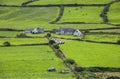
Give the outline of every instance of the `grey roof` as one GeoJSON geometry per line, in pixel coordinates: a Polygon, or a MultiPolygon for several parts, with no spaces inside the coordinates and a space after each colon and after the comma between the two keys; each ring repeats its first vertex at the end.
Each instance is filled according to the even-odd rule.
{"type": "Polygon", "coordinates": [[[33,29],[37,29],[38,32],[44,32],[44,29],[42,28],[30,28],[23,30],[26,32],[31,32],[35,30],[33,29]]]}
{"type": "Polygon", "coordinates": [[[76,30],[72,28],[60,28],[55,31],[59,32],[61,31],[68,32],[74,32],[76,30]]]}

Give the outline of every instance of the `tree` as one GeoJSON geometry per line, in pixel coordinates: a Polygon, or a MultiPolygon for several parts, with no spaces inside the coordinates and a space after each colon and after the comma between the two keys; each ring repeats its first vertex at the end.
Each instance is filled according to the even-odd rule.
{"type": "Polygon", "coordinates": [[[10,42],[7,41],[2,44],[5,46],[11,46],[10,42]]]}
{"type": "Polygon", "coordinates": [[[47,37],[50,38],[51,37],[51,33],[47,33],[47,37]]]}
{"type": "Polygon", "coordinates": [[[75,71],[79,72],[84,71],[84,68],[80,67],[75,67],[75,71]]]}
{"type": "Polygon", "coordinates": [[[73,64],[76,62],[72,59],[66,59],[64,62],[66,63],[73,64]]]}
{"type": "Polygon", "coordinates": [[[120,79],[120,77],[115,76],[111,76],[106,79],[120,79]]]}
{"type": "Polygon", "coordinates": [[[53,40],[49,40],[49,44],[51,44],[51,45],[55,43],[55,41],[53,40]]]}
{"type": "Polygon", "coordinates": [[[59,45],[55,44],[52,46],[56,49],[59,49],[59,45]]]}
{"type": "Polygon", "coordinates": [[[120,44],[120,40],[118,40],[117,43],[120,44]]]}

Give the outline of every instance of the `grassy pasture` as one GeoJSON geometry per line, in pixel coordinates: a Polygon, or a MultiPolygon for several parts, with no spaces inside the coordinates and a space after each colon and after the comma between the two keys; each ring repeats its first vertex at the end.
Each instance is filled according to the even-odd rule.
{"type": "Polygon", "coordinates": [[[103,22],[103,20],[100,16],[101,11],[102,13],[103,7],[66,7],[63,14],[62,19],[58,22],[79,22],[94,23],[99,23],[103,22]]]}
{"type": "Polygon", "coordinates": [[[110,22],[108,23],[119,24],[120,24],[120,2],[116,3],[112,5],[111,5],[110,9],[108,13],[108,17],[110,22]]]}
{"type": "Polygon", "coordinates": [[[4,42],[8,41],[12,44],[10,45],[14,45],[27,44],[34,44],[47,43],[47,40],[44,38],[0,38],[0,45],[3,45],[4,42]]]}
{"type": "Polygon", "coordinates": [[[11,5],[20,5],[24,2],[29,1],[27,0],[11,0],[13,1],[9,0],[0,0],[0,4],[11,5]]]}
{"type": "Polygon", "coordinates": [[[35,20],[33,21],[42,22],[48,22],[52,20],[56,17],[58,12],[59,12],[59,9],[55,7],[53,8],[54,7],[50,8],[51,7],[47,8],[49,7],[38,8],[40,7],[36,8],[38,7],[32,8],[14,8],[4,7],[0,7],[0,19],[3,20],[8,20],[17,21],[15,20],[21,21],[26,20],[31,21],[35,20]]]}
{"type": "Polygon", "coordinates": [[[120,35],[118,34],[89,34],[91,35],[87,34],[89,35],[85,35],[85,40],[89,40],[101,42],[115,42],[116,43],[119,39],[120,41],[120,35]]]}
{"type": "Polygon", "coordinates": [[[12,37],[16,37],[16,35],[21,33],[22,32],[10,31],[0,31],[0,36],[12,37]]]}
{"type": "Polygon", "coordinates": [[[53,37],[64,38],[70,38],[75,39],[73,38],[77,39],[75,38],[81,38],[79,36],[69,35],[62,35],[56,34],[52,34],[53,37]]]}
{"type": "MultiPolygon", "coordinates": [[[[31,5],[35,5],[48,4],[76,4],[74,3],[83,4],[104,4],[109,2],[113,0],[102,0],[98,1],[94,0],[83,0],[85,1],[81,0],[65,0],[67,1],[61,0],[40,0],[32,3],[29,4],[31,5]]],[[[20,5],[24,2],[29,1],[27,0],[11,0],[13,1],[7,0],[0,0],[0,4],[14,5],[20,5]]]]}
{"type": "Polygon", "coordinates": [[[90,30],[90,32],[97,32],[110,33],[120,33],[120,29],[107,29],[109,30],[105,29],[107,30],[90,30]]]}
{"type": "Polygon", "coordinates": [[[24,47],[4,47],[0,48],[0,55],[1,53],[0,58],[0,79],[75,79],[73,78],[71,73],[69,74],[63,74],[57,73],[62,69],[68,69],[63,63],[60,59],[55,56],[53,51],[47,46],[27,46],[29,47],[25,46],[26,47],[22,46],[24,47]],[[47,72],[47,69],[50,67],[55,67],[57,71],[55,72],[47,72]]]}
{"type": "Polygon", "coordinates": [[[92,43],[86,42],[80,41],[82,42],[78,41],[67,41],[65,44],[60,46],[61,50],[64,52],[67,57],[67,58],[71,58],[75,60],[80,66],[85,67],[96,67],[94,66],[101,67],[120,67],[120,62],[119,64],[120,58],[120,48],[119,50],[120,46],[118,45],[104,44],[92,43]]]}
{"type": "Polygon", "coordinates": [[[48,30],[60,27],[73,28],[73,27],[79,29],[83,29],[98,28],[104,28],[117,27],[115,26],[103,24],[52,24],[46,23],[45,25],[44,21],[42,24],[42,22],[28,21],[24,20],[26,21],[22,20],[24,21],[17,21],[19,20],[14,21],[8,20],[0,20],[0,28],[6,28],[21,29],[32,28],[39,27],[43,28],[47,30],[48,30]]]}
{"type": "Polygon", "coordinates": [[[92,0],[65,0],[67,1],[61,0],[41,0],[31,3],[30,4],[30,5],[34,5],[47,4],[76,4],[74,3],[81,4],[105,4],[113,0],[98,0],[100,1],[92,0]]]}
{"type": "MultiPolygon", "coordinates": [[[[49,22],[51,22],[55,20],[58,16],[59,12],[59,8],[52,7],[50,8],[46,7],[45,9],[45,7],[41,8],[16,8],[4,7],[0,7],[0,28],[8,28],[23,29],[28,28],[41,27],[47,29],[52,29],[60,27],[72,27],[81,29],[84,28],[82,29],[89,28],[104,28],[115,27],[115,26],[103,24],[49,24],[49,22]]],[[[64,15],[63,18],[64,18],[68,17],[67,16],[66,14],[66,17],[64,15]]],[[[80,19],[81,21],[80,17],[78,18],[77,19],[77,20],[80,19]]],[[[89,15],[91,15],[95,14],[92,12],[93,13],[89,15]]],[[[71,13],[76,13],[77,12],[73,12],[71,13]]],[[[86,19],[87,21],[87,18],[83,19],[85,20],[86,19]]],[[[69,20],[73,20],[72,18],[69,20]]],[[[78,11],[80,11],[79,9],[78,11]]],[[[80,14],[82,14],[81,12],[80,14]]],[[[77,14],[73,14],[75,15],[77,14]]],[[[74,16],[76,17],[78,16],[74,16]]]]}

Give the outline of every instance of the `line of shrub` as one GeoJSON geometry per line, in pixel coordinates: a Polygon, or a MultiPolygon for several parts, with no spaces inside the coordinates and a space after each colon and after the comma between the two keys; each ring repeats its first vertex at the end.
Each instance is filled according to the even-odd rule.
{"type": "Polygon", "coordinates": [[[17,32],[22,31],[24,30],[21,30],[9,28],[0,28],[0,31],[19,31],[17,32]]]}
{"type": "Polygon", "coordinates": [[[118,34],[119,36],[120,33],[114,32],[88,32],[86,33],[87,35],[94,34],[111,34],[115,35],[118,34]]]}
{"type": "Polygon", "coordinates": [[[48,43],[44,43],[36,44],[25,44],[13,45],[8,41],[4,42],[2,46],[0,46],[1,47],[8,47],[13,46],[11,47],[15,46],[13,47],[20,46],[37,46],[44,45],[48,45],[48,43]]]}
{"type": "Polygon", "coordinates": [[[108,4],[76,4],[78,3],[72,4],[52,4],[38,5],[31,5],[23,6],[26,2],[27,4],[35,1],[37,1],[39,0],[35,0],[33,1],[29,1],[22,3],[22,6],[14,5],[6,5],[0,4],[0,6],[6,7],[4,6],[9,7],[57,7],[61,6],[61,5],[66,7],[70,7],[83,6],[106,6],[108,4]]]}
{"type": "Polygon", "coordinates": [[[120,68],[116,68],[108,67],[77,67],[74,69],[78,72],[85,71],[86,70],[92,72],[120,72],[120,68]]]}
{"type": "Polygon", "coordinates": [[[23,2],[21,5],[21,6],[25,6],[30,3],[37,1],[40,1],[38,0],[28,0],[30,1],[23,2]]]}
{"type": "Polygon", "coordinates": [[[90,23],[86,22],[64,22],[60,23],[56,23],[56,24],[105,24],[103,22],[99,22],[99,23],[98,22],[96,23],[88,22],[90,23]]]}
{"type": "Polygon", "coordinates": [[[116,68],[108,67],[89,67],[87,68],[88,67],[84,68],[83,69],[93,72],[120,72],[120,68],[116,68]]]}
{"type": "Polygon", "coordinates": [[[83,31],[84,31],[97,30],[103,30],[116,29],[120,29],[120,27],[111,27],[109,28],[96,28],[84,29],[79,29],[83,31]]]}
{"type": "Polygon", "coordinates": [[[57,22],[62,18],[64,11],[64,6],[60,5],[59,9],[60,7],[60,11],[58,17],[55,19],[56,20],[49,23],[54,24],[57,22]]]}

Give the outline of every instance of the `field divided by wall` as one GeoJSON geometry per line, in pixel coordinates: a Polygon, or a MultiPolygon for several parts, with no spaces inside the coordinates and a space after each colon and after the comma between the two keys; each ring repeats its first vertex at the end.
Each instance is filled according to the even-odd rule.
{"type": "MultiPolygon", "coordinates": [[[[29,4],[31,5],[35,5],[48,4],[76,4],[74,3],[81,4],[105,4],[113,0],[98,0],[100,1],[92,0],[83,0],[85,1],[81,0],[65,0],[67,1],[61,0],[38,0],[40,1],[36,1],[29,4]]],[[[20,5],[24,2],[29,1],[27,0],[11,0],[13,1],[7,0],[1,0],[0,3],[0,4],[13,5],[20,5]]]]}
{"type": "Polygon", "coordinates": [[[67,57],[67,58],[71,58],[75,60],[79,65],[79,66],[86,67],[117,67],[119,68],[120,66],[119,59],[120,61],[119,56],[120,58],[119,50],[120,52],[119,48],[120,46],[118,45],[117,45],[101,44],[85,42],[81,41],[82,42],[78,41],[67,41],[65,44],[60,46],[63,51],[67,57]]]}
{"type": "Polygon", "coordinates": [[[63,63],[60,59],[55,56],[53,51],[47,46],[29,46],[21,47],[23,46],[19,46],[17,47],[1,47],[0,50],[0,72],[1,70],[0,74],[0,78],[3,79],[14,79],[12,78],[19,79],[30,79],[28,78],[33,79],[57,79],[55,78],[60,79],[74,79],[76,78],[72,77],[72,73],[68,74],[60,74],[59,71],[63,70],[61,69],[65,69],[69,70],[68,69],[63,63]],[[54,67],[56,68],[56,72],[51,73],[46,70],[50,67],[54,67]]]}

